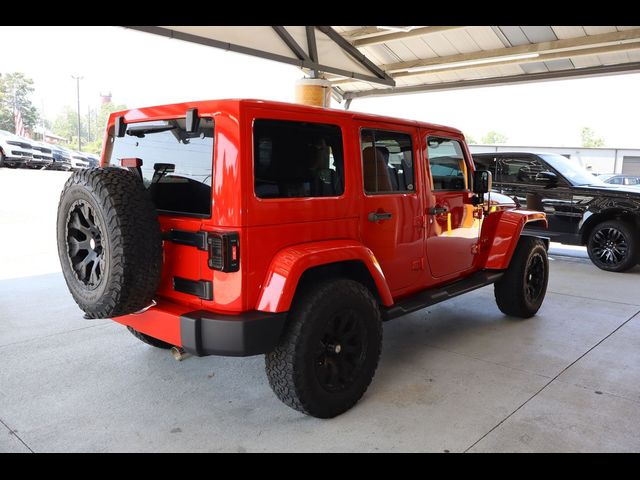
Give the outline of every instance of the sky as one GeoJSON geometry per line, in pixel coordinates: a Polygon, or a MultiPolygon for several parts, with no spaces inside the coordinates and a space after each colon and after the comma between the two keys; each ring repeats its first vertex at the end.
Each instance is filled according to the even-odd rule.
{"type": "MultiPolygon", "coordinates": [[[[293,66],[117,27],[0,27],[0,38],[21,40],[12,43],[4,42],[0,56],[0,73],[20,71],[34,79],[36,90],[31,100],[51,120],[67,105],[76,108],[76,81],[70,77],[80,75],[80,98],[82,113],[99,105],[101,93],[111,92],[114,103],[122,103],[131,108],[194,100],[222,98],[256,98],[293,102],[295,81],[303,77],[303,73],[293,66]]],[[[478,140],[492,129],[507,136],[509,145],[536,146],[580,146],[580,128],[588,126],[606,140],[606,147],[640,148],[640,73],[612,76],[384,97],[354,99],[351,110],[401,117],[454,126],[478,140]]],[[[334,100],[332,108],[344,108],[334,100]]]]}

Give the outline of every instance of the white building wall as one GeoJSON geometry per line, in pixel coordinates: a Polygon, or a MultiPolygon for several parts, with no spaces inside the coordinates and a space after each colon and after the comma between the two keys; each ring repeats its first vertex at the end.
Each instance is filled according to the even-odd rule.
{"type": "Polygon", "coordinates": [[[539,147],[496,145],[468,145],[472,153],[480,153],[502,151],[508,151],[546,153],[555,153],[563,155],[569,155],[570,158],[576,161],[589,170],[596,173],[622,173],[623,160],[625,156],[640,156],[640,149],[593,148],[573,147],[539,147]]]}

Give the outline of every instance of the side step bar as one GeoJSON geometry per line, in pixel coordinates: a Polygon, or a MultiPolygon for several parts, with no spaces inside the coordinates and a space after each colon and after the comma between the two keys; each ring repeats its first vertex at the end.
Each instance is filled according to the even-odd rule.
{"type": "Polygon", "coordinates": [[[420,292],[398,302],[383,312],[384,320],[389,320],[433,305],[471,291],[494,283],[500,279],[504,273],[503,271],[479,271],[471,276],[451,284],[446,285],[442,287],[430,289],[420,292]]]}

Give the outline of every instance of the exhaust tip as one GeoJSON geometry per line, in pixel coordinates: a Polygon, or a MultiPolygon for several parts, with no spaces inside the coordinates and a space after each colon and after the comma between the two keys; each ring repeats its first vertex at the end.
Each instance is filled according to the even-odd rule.
{"type": "Polygon", "coordinates": [[[184,360],[190,356],[190,354],[186,352],[180,347],[176,346],[172,347],[170,351],[175,360],[180,361],[184,360]]]}

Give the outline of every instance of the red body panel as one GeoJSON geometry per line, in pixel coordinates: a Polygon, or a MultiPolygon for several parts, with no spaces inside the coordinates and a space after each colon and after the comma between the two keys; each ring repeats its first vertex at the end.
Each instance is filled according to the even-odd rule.
{"type": "Polygon", "coordinates": [[[287,311],[291,304],[299,279],[306,270],[318,266],[333,263],[353,260],[360,261],[366,266],[373,278],[384,305],[388,306],[392,305],[393,300],[383,273],[373,253],[358,242],[347,240],[336,240],[332,241],[308,243],[287,248],[279,252],[273,259],[269,268],[256,308],[261,311],[278,312],[287,311]]]}
{"type": "Polygon", "coordinates": [[[215,125],[212,182],[211,215],[208,219],[160,215],[161,230],[237,232],[240,240],[240,271],[227,273],[210,269],[207,263],[207,252],[188,246],[164,242],[164,261],[157,305],[143,313],[120,317],[114,320],[170,343],[180,345],[179,315],[200,308],[227,315],[253,310],[281,312],[289,309],[300,277],[309,267],[348,260],[362,261],[373,278],[383,304],[387,306],[412,293],[461,278],[483,268],[503,269],[507,267],[523,225],[530,220],[544,218],[543,214],[521,211],[492,212],[484,221],[480,210],[471,204],[472,192],[431,192],[430,176],[424,141],[426,135],[437,134],[460,140],[465,150],[469,171],[473,172],[473,164],[461,132],[455,129],[418,122],[328,109],[254,100],[222,100],[196,102],[137,109],[112,114],[109,121],[102,162],[104,166],[110,162],[109,136],[117,117],[122,114],[126,123],[184,117],[186,109],[197,108],[200,116],[214,118],[215,125]],[[256,198],[253,186],[253,121],[261,118],[332,124],[341,127],[344,153],[344,194],[335,197],[264,199],[256,198]],[[415,192],[400,194],[366,195],[363,188],[360,128],[372,128],[404,132],[411,135],[414,149],[415,192]],[[209,301],[173,290],[173,276],[213,282],[213,300],[209,301]],[[428,208],[445,203],[450,213],[440,218],[428,216],[428,208]],[[369,212],[393,212],[391,220],[368,221],[369,212]]]}
{"type": "Polygon", "coordinates": [[[478,260],[482,263],[483,268],[492,269],[507,269],[521,233],[526,223],[540,220],[544,221],[546,226],[547,221],[544,213],[525,210],[504,210],[490,214],[485,220],[483,225],[481,241],[481,251],[478,260]]]}

